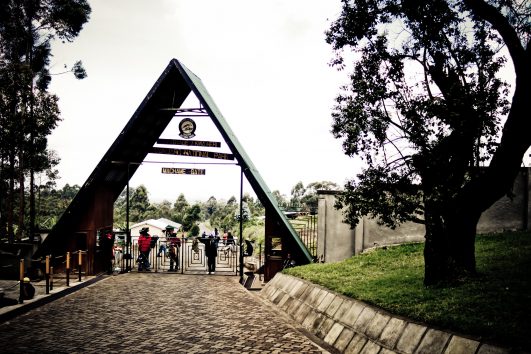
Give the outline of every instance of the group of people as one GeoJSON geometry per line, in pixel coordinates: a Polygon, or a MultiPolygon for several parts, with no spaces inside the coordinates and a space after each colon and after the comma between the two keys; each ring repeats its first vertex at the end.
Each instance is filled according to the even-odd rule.
{"type": "MultiPolygon", "coordinates": [[[[155,248],[158,240],[158,236],[149,236],[149,227],[145,227],[140,230],[140,235],[138,241],[139,254],[137,262],[138,262],[138,271],[150,271],[151,266],[149,260],[151,249],[155,248]]],[[[166,248],[166,244],[161,244],[158,252],[158,256],[168,253],[170,261],[170,267],[169,271],[175,271],[179,270],[179,249],[182,241],[178,238],[174,227],[169,224],[166,228],[165,233],[166,241],[168,245],[168,251],[166,248]]]]}
{"type": "MultiPolygon", "coordinates": [[[[231,250],[235,252],[236,243],[234,237],[231,232],[225,232],[222,240],[216,227],[213,233],[208,234],[204,231],[201,236],[193,239],[192,244],[192,249],[195,253],[199,253],[199,243],[204,244],[204,250],[207,261],[207,274],[215,274],[216,268],[216,261],[219,245],[221,241],[226,253],[231,250]]],[[[177,235],[173,226],[168,225],[165,232],[166,242],[160,244],[157,255],[159,257],[168,254],[170,262],[170,266],[169,271],[175,271],[179,270],[179,257],[181,244],[181,240],[177,235]]],[[[158,237],[149,235],[149,228],[145,227],[140,230],[140,236],[138,240],[139,253],[138,260],[138,271],[150,271],[150,266],[149,257],[151,250],[157,243],[158,237]]],[[[252,244],[246,240],[246,249],[244,253],[245,256],[251,255],[253,251],[252,244]]]]}

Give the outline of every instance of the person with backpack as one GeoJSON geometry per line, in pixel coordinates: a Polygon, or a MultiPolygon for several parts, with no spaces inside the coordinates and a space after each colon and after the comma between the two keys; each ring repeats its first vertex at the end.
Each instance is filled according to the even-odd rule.
{"type": "Polygon", "coordinates": [[[177,271],[179,268],[179,257],[181,241],[177,236],[177,235],[174,231],[174,227],[169,224],[166,228],[166,239],[169,244],[169,252],[170,266],[169,271],[177,271]]]}

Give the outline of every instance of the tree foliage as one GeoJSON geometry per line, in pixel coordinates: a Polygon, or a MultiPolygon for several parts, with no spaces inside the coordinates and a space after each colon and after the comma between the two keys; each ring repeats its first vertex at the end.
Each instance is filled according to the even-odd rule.
{"type": "Polygon", "coordinates": [[[474,246],[475,227],[482,212],[511,188],[524,153],[531,144],[530,123],[526,111],[531,94],[530,4],[526,1],[438,0],[426,2],[386,0],[344,0],[342,12],[327,33],[327,41],[337,52],[332,64],[341,69],[347,68],[345,52],[354,52],[349,84],[342,87],[333,112],[332,134],[342,140],[345,154],[361,156],[366,163],[366,169],[347,184],[339,204],[347,206],[346,220],[354,226],[363,215],[376,215],[382,223],[393,226],[406,221],[424,222],[426,228],[425,264],[426,268],[425,284],[431,284],[465,272],[475,273],[474,246]],[[500,77],[500,69],[509,62],[504,52],[505,45],[516,74],[513,101],[508,102],[508,85],[500,77]],[[478,167],[489,162],[489,166],[481,172],[478,167]],[[506,120],[504,128],[500,129],[502,120],[506,120]]]}
{"type": "Polygon", "coordinates": [[[290,205],[285,208],[289,209],[300,210],[298,211],[317,213],[318,201],[317,190],[336,190],[340,188],[336,183],[329,181],[325,181],[311,182],[305,187],[301,180],[292,188],[291,192],[291,196],[289,204],[290,205]]]}
{"type": "MultiPolygon", "coordinates": [[[[20,238],[28,225],[31,237],[36,219],[35,190],[35,174],[44,173],[58,163],[58,157],[50,158],[52,154],[47,147],[47,137],[60,121],[60,114],[57,103],[58,99],[47,91],[52,76],[49,70],[51,54],[51,42],[55,40],[72,41],[80,32],[90,13],[90,7],[85,0],[6,0],[0,3],[0,199],[6,200],[0,212],[0,234],[6,234],[13,241],[15,227],[20,238]],[[26,199],[29,199],[29,226],[25,219],[26,199]],[[28,194],[26,192],[26,180],[29,176],[28,194]],[[15,212],[19,216],[15,222],[15,212]]],[[[71,70],[78,77],[87,76],[79,61],[71,70]]]]}
{"type": "Polygon", "coordinates": [[[37,210],[37,215],[36,224],[39,229],[51,229],[62,215],[69,205],[79,190],[81,188],[77,185],[70,186],[68,183],[61,189],[58,190],[53,188],[53,184],[46,183],[46,184],[38,186],[38,192],[36,204],[37,210]]]}
{"type": "Polygon", "coordinates": [[[201,211],[201,206],[199,203],[195,203],[188,209],[183,221],[183,230],[186,231],[193,231],[192,234],[197,230],[196,225],[197,227],[197,222],[203,219],[201,211]]]}

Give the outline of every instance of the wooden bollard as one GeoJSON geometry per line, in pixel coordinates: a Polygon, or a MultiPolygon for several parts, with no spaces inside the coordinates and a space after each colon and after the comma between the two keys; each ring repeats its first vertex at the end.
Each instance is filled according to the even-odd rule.
{"type": "Polygon", "coordinates": [[[82,259],[82,252],[80,249],[78,252],[78,281],[81,282],[81,275],[82,259]]]}
{"type": "Polygon", "coordinates": [[[19,273],[20,283],[19,281],[20,286],[19,299],[19,303],[22,304],[24,299],[24,288],[23,290],[24,284],[24,259],[20,259],[19,268],[19,273]]]}
{"type": "Polygon", "coordinates": [[[67,252],[66,255],[66,286],[69,286],[69,282],[70,264],[70,252],[67,252]]]}
{"type": "Polygon", "coordinates": [[[46,288],[46,294],[49,294],[50,286],[49,278],[50,276],[50,256],[46,256],[45,265],[45,270],[46,288]]]}
{"type": "Polygon", "coordinates": [[[53,289],[53,266],[50,266],[50,291],[54,290],[53,289]]]}

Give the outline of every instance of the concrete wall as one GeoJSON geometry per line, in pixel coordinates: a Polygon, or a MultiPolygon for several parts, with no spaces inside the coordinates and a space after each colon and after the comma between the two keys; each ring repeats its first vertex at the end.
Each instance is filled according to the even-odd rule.
{"type": "Polygon", "coordinates": [[[356,253],[359,253],[362,249],[361,245],[356,246],[356,241],[360,239],[356,235],[356,230],[351,229],[349,225],[342,222],[343,218],[342,213],[334,208],[336,195],[332,193],[322,194],[320,192],[318,199],[317,251],[317,255],[320,261],[333,262],[340,261],[349,257],[356,253]]]}
{"type": "MultiPolygon", "coordinates": [[[[393,230],[387,227],[378,225],[375,219],[366,217],[353,229],[343,222],[343,211],[335,209],[336,196],[341,192],[333,191],[318,191],[318,242],[317,255],[320,261],[328,262],[335,262],[343,260],[372,247],[410,242],[424,242],[425,229],[423,225],[412,223],[405,223],[393,230]]],[[[477,227],[478,233],[489,233],[513,230],[530,230],[529,220],[531,219],[531,168],[522,168],[514,183],[512,194],[501,198],[482,214],[477,227]]]]}
{"type": "Polygon", "coordinates": [[[530,198],[531,182],[531,168],[523,168],[515,180],[510,196],[505,196],[501,198],[487,210],[482,215],[478,224],[478,233],[487,233],[498,232],[508,230],[530,230],[529,222],[531,210],[530,198]]]}

